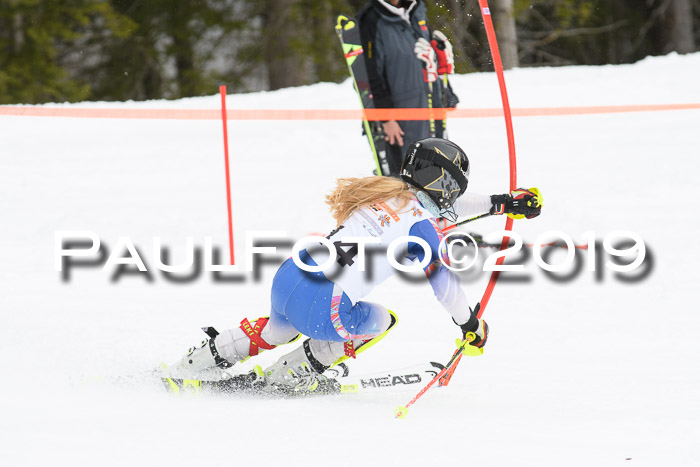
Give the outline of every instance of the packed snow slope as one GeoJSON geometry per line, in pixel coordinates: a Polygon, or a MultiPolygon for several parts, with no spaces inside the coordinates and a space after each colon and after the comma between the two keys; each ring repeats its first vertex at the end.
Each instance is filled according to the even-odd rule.
{"type": "MultiPolygon", "coordinates": [[[[269,287],[276,267],[289,253],[288,248],[268,257],[257,280],[249,274],[243,281],[218,283],[207,273],[183,282],[170,281],[155,267],[153,237],[160,237],[174,264],[185,258],[187,236],[200,248],[208,236],[227,258],[227,215],[221,121],[198,121],[0,117],[0,346],[2,359],[0,463],[7,466],[240,465],[387,465],[562,466],[695,466],[700,464],[700,330],[696,201],[700,153],[700,110],[515,118],[519,185],[540,187],[545,205],[540,218],[514,223],[526,243],[551,230],[563,231],[579,244],[590,230],[599,241],[616,229],[636,232],[647,245],[646,273],[615,274],[606,266],[607,252],[595,273],[583,268],[548,277],[535,265],[531,251],[523,257],[525,272],[498,284],[485,314],[492,331],[484,357],[464,359],[448,388],[431,389],[401,421],[393,418],[393,408],[410,400],[418,388],[303,400],[269,400],[216,397],[176,398],[139,376],[178,357],[203,338],[199,326],[231,327],[269,312],[269,287]],[[114,268],[72,267],[68,281],[54,268],[56,230],[89,230],[101,238],[103,252],[126,258],[124,251],[111,251],[126,236],[137,246],[150,273],[113,276],[114,268]]],[[[244,262],[247,232],[284,229],[292,239],[334,228],[323,199],[338,177],[369,175],[373,165],[358,121],[230,121],[229,126],[233,207],[237,261],[244,262]]],[[[505,73],[512,107],[700,103],[700,54],[651,58],[625,66],[519,69],[505,73]]],[[[386,339],[349,364],[355,374],[404,367],[423,360],[447,361],[459,331],[433,297],[429,285],[394,278],[367,297],[396,311],[401,321],[386,339]]],[[[501,194],[509,188],[507,147],[503,118],[449,120],[450,137],[468,152],[472,165],[470,191],[501,194]]],[[[229,108],[357,108],[357,97],[348,82],[228,97],[229,108]]],[[[494,73],[454,76],[453,85],[465,108],[501,107],[494,73]]],[[[168,102],[81,104],[94,107],[219,108],[219,96],[168,102]]],[[[463,284],[472,304],[480,300],[488,275],[465,273],[463,284]]],[[[469,224],[467,231],[486,234],[503,228],[502,217],[469,224]]],[[[261,354],[258,361],[267,365],[288,350],[290,346],[261,354]]],[[[564,250],[557,250],[548,261],[564,261],[564,250]]]]}

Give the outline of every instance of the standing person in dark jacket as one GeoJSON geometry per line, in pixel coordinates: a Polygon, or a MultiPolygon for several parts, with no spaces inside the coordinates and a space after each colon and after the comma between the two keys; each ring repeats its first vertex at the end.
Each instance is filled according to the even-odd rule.
{"type": "MultiPolygon", "coordinates": [[[[357,15],[373,99],[376,108],[417,108],[442,107],[442,91],[437,81],[438,74],[452,73],[454,68],[451,45],[438,30],[432,36],[442,44],[438,49],[436,40],[432,40],[426,17],[426,8],[421,0],[370,0],[357,15]]],[[[441,123],[428,120],[399,121],[390,120],[383,123],[383,129],[389,144],[387,155],[391,175],[397,175],[407,149],[415,141],[432,136],[443,136],[441,123]]]]}

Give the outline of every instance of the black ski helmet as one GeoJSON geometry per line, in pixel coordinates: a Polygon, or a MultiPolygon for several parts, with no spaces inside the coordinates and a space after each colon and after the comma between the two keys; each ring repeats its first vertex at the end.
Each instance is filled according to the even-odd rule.
{"type": "Polygon", "coordinates": [[[467,188],[470,168],[469,159],[464,151],[452,142],[441,138],[427,138],[413,143],[410,147],[403,162],[400,173],[400,177],[409,184],[425,192],[441,211],[453,211],[452,207],[457,198],[463,194],[467,188]]]}

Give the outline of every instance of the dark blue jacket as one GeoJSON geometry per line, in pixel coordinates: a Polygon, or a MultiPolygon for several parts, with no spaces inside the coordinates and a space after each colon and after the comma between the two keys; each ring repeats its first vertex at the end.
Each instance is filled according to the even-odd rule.
{"type": "MultiPolygon", "coordinates": [[[[360,26],[360,30],[371,90],[376,108],[428,108],[428,84],[424,79],[422,62],[415,56],[414,45],[418,38],[423,37],[430,42],[430,31],[427,23],[426,8],[421,0],[416,0],[416,5],[410,12],[410,25],[403,19],[388,10],[377,0],[371,0],[360,12],[357,17],[360,26]]],[[[430,136],[429,121],[400,121],[400,125],[404,133],[403,155],[411,143],[430,136]]],[[[434,82],[433,91],[433,104],[436,108],[441,101],[439,97],[439,86],[434,82]]]]}

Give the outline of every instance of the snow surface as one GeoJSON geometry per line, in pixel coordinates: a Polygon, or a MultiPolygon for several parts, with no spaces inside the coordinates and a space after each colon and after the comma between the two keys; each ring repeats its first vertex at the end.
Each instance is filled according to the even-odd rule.
{"type": "MultiPolygon", "coordinates": [[[[393,418],[393,408],[410,400],[418,388],[317,399],[267,400],[217,397],[175,398],[150,383],[136,388],[114,382],[118,376],[142,375],[161,362],[172,362],[202,338],[200,326],[230,327],[268,312],[269,287],[276,265],[267,264],[259,281],[215,284],[208,273],[189,283],[169,283],[154,266],[152,238],[159,235],[175,263],[184,257],[185,237],[192,236],[199,247],[209,235],[226,253],[227,221],[220,121],[193,121],[0,117],[0,353],[2,364],[0,459],[1,465],[321,465],[638,466],[700,466],[700,317],[698,305],[695,192],[700,164],[700,110],[515,118],[519,185],[540,187],[546,200],[542,217],[515,225],[527,242],[548,230],[562,230],[580,243],[583,233],[594,230],[598,239],[619,228],[639,233],[651,253],[651,273],[643,280],[625,283],[603,266],[600,280],[584,269],[561,283],[548,278],[530,260],[525,264],[529,281],[499,282],[485,315],[492,330],[485,356],[463,360],[449,387],[430,390],[401,421],[393,418]],[[152,282],[131,274],[111,283],[112,272],[97,267],[73,269],[68,283],[54,269],[54,233],[59,230],[92,230],[112,249],[121,235],[132,239],[152,272],[152,282]]],[[[368,176],[371,166],[367,144],[356,121],[298,122],[233,122],[229,122],[237,258],[243,258],[245,233],[252,230],[286,230],[293,238],[333,228],[322,199],[338,176],[368,176]]],[[[519,69],[506,73],[512,107],[700,103],[700,54],[651,58],[625,66],[519,69]]],[[[400,325],[381,343],[350,364],[355,375],[450,357],[457,331],[426,285],[391,279],[368,297],[398,312],[400,325]]],[[[450,120],[450,136],[471,155],[471,191],[486,193],[508,191],[507,144],[501,118],[450,120]]],[[[227,97],[229,108],[357,108],[357,101],[349,82],[227,97]]],[[[501,106],[494,73],[454,76],[453,85],[466,109],[501,106]]],[[[219,96],[168,102],[79,104],[96,107],[218,108],[219,96]]],[[[480,299],[488,276],[484,273],[464,279],[472,303],[480,299]]],[[[483,234],[503,228],[503,219],[488,219],[468,227],[483,234]]],[[[270,363],[289,347],[261,354],[259,362],[270,363]]]]}

